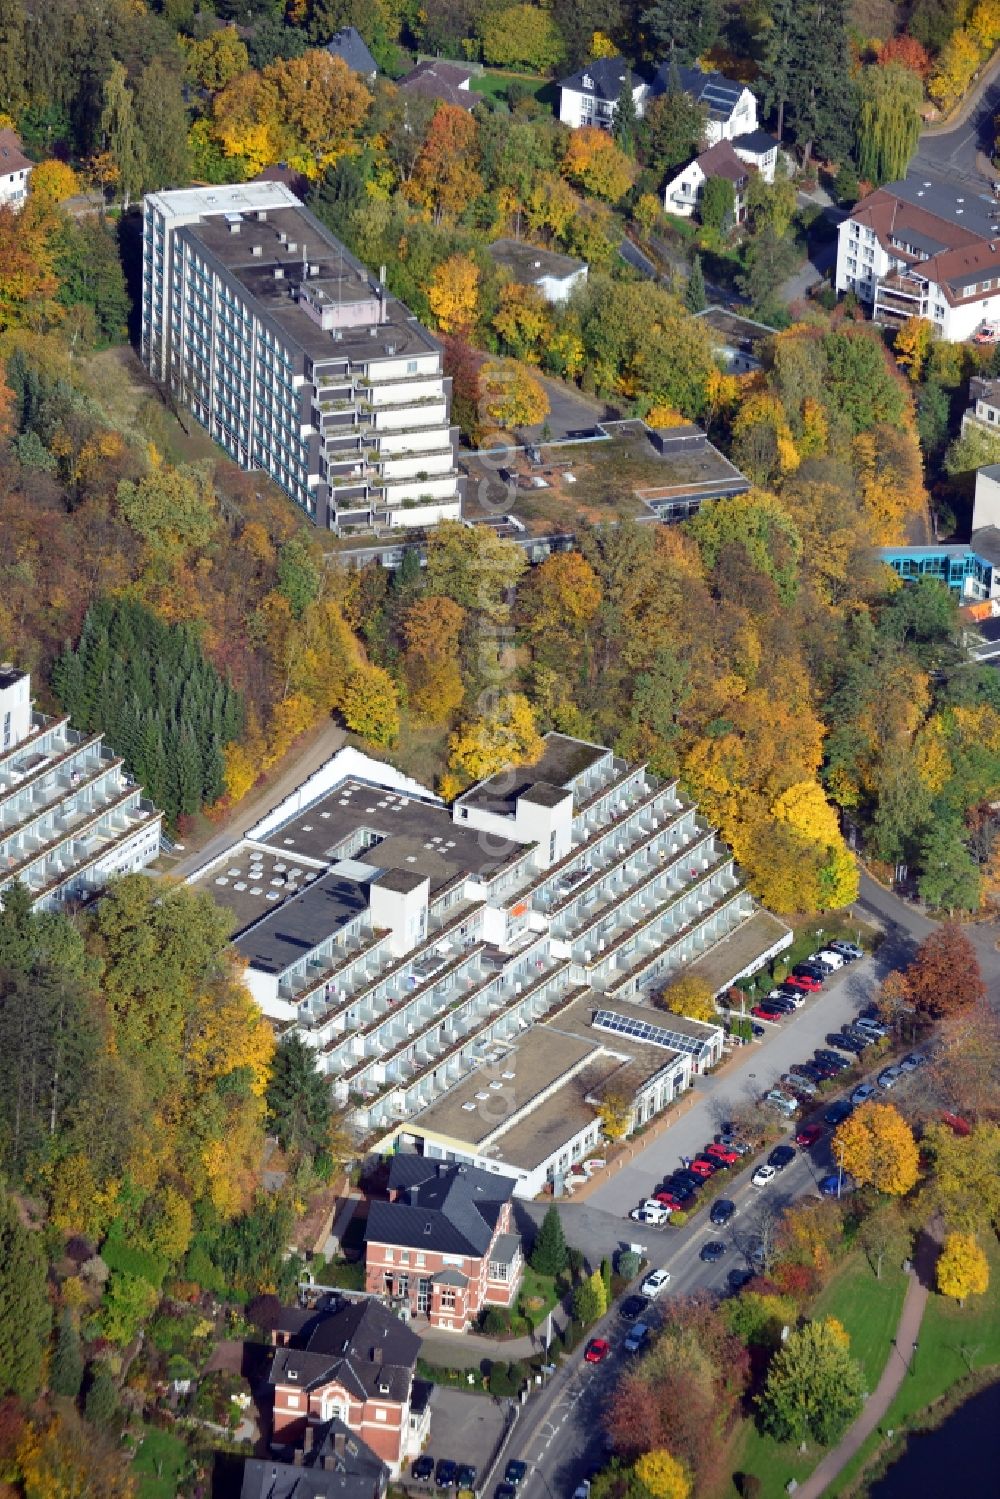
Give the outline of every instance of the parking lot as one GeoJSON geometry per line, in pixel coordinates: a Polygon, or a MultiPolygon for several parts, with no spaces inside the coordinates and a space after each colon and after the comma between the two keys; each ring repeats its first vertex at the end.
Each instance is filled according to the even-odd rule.
{"type": "MultiPolygon", "coordinates": [[[[651,1187],[688,1158],[695,1157],[718,1130],[729,1110],[767,1092],[791,1065],[806,1060],[816,1048],[825,1046],[827,1033],[837,1030],[870,1002],[881,977],[881,965],[871,958],[845,967],[829,979],[820,993],[809,996],[803,1008],[775,1024],[766,1024],[765,1038],[741,1054],[742,1063],[734,1070],[698,1081],[696,1102],[676,1123],[593,1190],[585,1207],[622,1218],[650,1194],[651,1187]]],[[[575,1210],[570,1204],[566,1210],[567,1229],[575,1210]]]]}
{"type": "MultiPolygon", "coordinates": [[[[459,1463],[470,1463],[476,1467],[480,1485],[504,1431],[507,1402],[478,1394],[437,1386],[432,1397],[430,1439],[425,1452],[436,1460],[449,1459],[459,1463]]],[[[433,1488],[433,1481],[425,1487],[433,1488]]]]}

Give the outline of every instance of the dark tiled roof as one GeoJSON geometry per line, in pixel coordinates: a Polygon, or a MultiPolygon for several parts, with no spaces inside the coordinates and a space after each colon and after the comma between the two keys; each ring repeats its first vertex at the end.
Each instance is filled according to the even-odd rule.
{"type": "Polygon", "coordinates": [[[387,1485],[388,1470],[381,1460],[363,1440],[352,1432],[340,1420],[334,1419],[324,1425],[313,1429],[313,1444],[294,1464],[265,1458],[250,1459],[245,1463],[241,1499],[381,1499],[387,1485]]]}
{"type": "Polygon", "coordinates": [[[764,130],[758,129],[733,137],[732,144],[736,150],[742,150],[758,155],[764,155],[773,150],[777,150],[780,144],[777,139],[764,130]]]}
{"type": "Polygon", "coordinates": [[[292,1384],[308,1390],[336,1380],[360,1399],[382,1396],[396,1403],[404,1403],[408,1396],[421,1339],[376,1301],[342,1302],[335,1309],[319,1311],[302,1327],[297,1348],[278,1348],[272,1363],[270,1384],[292,1384]]]}
{"type": "MultiPolygon", "coordinates": [[[[739,81],[732,80],[715,71],[707,72],[698,67],[677,67],[677,73],[682,90],[704,106],[712,118],[723,120],[728,119],[747,86],[739,81]]],[[[654,86],[655,92],[666,92],[670,84],[671,64],[667,60],[658,69],[654,86]]]]}
{"type": "Polygon", "coordinates": [[[393,1158],[389,1180],[389,1190],[403,1194],[403,1200],[370,1204],[365,1241],[482,1258],[489,1248],[502,1207],[512,1196],[514,1180],[469,1166],[433,1161],[417,1155],[400,1155],[393,1158]]]}
{"type": "Polygon", "coordinates": [[[738,157],[731,143],[727,139],[717,143],[697,157],[697,164],[703,172],[706,178],[725,178],[737,186],[746,182],[752,169],[738,157]]]}
{"type": "Polygon", "coordinates": [[[327,46],[327,51],[343,60],[349,68],[367,77],[375,75],[378,71],[376,62],[360,33],[352,26],[346,26],[334,34],[327,46]]]}
{"type": "Polygon", "coordinates": [[[624,59],[619,57],[596,59],[576,73],[560,80],[560,88],[610,102],[617,101],[620,96],[623,81],[628,76],[633,92],[643,81],[639,75],[630,71],[624,59]]]}

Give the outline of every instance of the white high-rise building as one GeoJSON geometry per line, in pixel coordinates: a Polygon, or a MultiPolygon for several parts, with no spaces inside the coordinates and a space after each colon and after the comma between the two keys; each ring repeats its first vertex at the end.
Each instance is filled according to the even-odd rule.
{"type": "Polygon", "coordinates": [[[27,887],[36,906],[54,906],[71,899],[83,899],[102,887],[112,875],[139,871],[158,856],[163,814],[143,796],[142,789],[124,770],[122,759],[103,743],[103,735],[78,732],[69,726],[69,717],[49,718],[32,710],[29,675],[6,663],[0,666],[0,905],[3,889],[17,879],[27,887]]]}
{"type": "Polygon", "coordinates": [[[331,235],[281,182],[256,182],[150,194],[144,201],[144,267],[141,350],[145,364],[243,468],[263,470],[319,525],[341,534],[384,527],[424,527],[461,514],[460,480],[456,460],[457,431],[450,423],[451,381],[444,376],[441,346],[404,305],[386,293],[384,273],[376,279],[331,235]]]}

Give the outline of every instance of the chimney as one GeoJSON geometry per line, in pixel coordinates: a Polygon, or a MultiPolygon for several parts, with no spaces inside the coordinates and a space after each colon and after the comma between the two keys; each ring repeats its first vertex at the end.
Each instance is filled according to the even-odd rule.
{"type": "Polygon", "coordinates": [[[310,1453],[314,1447],[315,1439],[315,1427],[311,1425],[307,1425],[303,1437],[303,1446],[302,1450],[304,1455],[310,1453]]]}
{"type": "Polygon", "coordinates": [[[381,1346],[376,1346],[372,1348],[371,1355],[372,1362],[377,1366],[381,1366],[383,1361],[383,1350],[381,1346]]]}
{"type": "Polygon", "coordinates": [[[334,1449],[338,1457],[343,1458],[345,1454],[346,1444],[346,1433],[343,1431],[338,1431],[334,1433],[334,1449]]]}

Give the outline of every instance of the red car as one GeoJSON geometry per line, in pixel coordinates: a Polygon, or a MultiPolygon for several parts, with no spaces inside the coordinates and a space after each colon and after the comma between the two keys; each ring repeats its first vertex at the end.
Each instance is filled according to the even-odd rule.
{"type": "Polygon", "coordinates": [[[702,1157],[697,1157],[691,1161],[688,1168],[693,1174],[706,1180],[712,1176],[719,1167],[719,1163],[702,1157]]]}
{"type": "Polygon", "coordinates": [[[718,1143],[714,1143],[707,1146],[703,1152],[704,1156],[719,1160],[724,1166],[731,1166],[741,1159],[738,1152],[718,1143]]]}
{"type": "Polygon", "coordinates": [[[665,1191],[655,1194],[654,1200],[661,1205],[673,1211],[684,1211],[684,1206],[680,1199],[669,1192],[665,1191]]]}
{"type": "Polygon", "coordinates": [[[802,1127],[795,1135],[795,1142],[799,1147],[807,1149],[813,1146],[820,1140],[824,1132],[823,1126],[819,1124],[810,1124],[802,1127]]]}
{"type": "Polygon", "coordinates": [[[611,1346],[607,1339],[601,1338],[595,1338],[588,1343],[584,1356],[586,1362],[593,1364],[600,1364],[611,1353],[611,1346]]]}
{"type": "Polygon", "coordinates": [[[752,1007],[751,1014],[755,1017],[774,1022],[780,1021],[785,1018],[785,1012],[772,1009],[771,1007],[762,1005],[752,1007]]]}
{"type": "Polygon", "coordinates": [[[794,975],[785,980],[785,984],[801,989],[806,992],[816,992],[821,990],[822,984],[820,980],[807,976],[794,975]]]}

